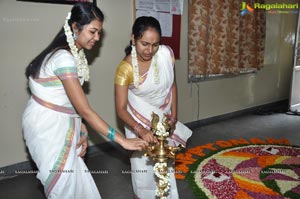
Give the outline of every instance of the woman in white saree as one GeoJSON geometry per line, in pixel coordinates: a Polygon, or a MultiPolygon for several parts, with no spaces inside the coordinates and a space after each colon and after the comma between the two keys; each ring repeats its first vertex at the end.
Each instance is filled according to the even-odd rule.
{"type": "MultiPolygon", "coordinates": [[[[131,45],[125,49],[126,55],[123,61],[119,64],[115,77],[115,93],[116,107],[118,115],[125,123],[125,131],[127,138],[135,138],[139,137],[150,143],[158,142],[150,130],[151,113],[155,112],[161,119],[165,113],[172,129],[172,134],[168,139],[169,145],[174,146],[180,144],[184,146],[187,140],[192,134],[191,130],[177,120],[177,98],[176,85],[174,81],[174,64],[175,60],[171,49],[164,45],[160,45],[161,31],[159,22],[154,17],[138,17],[135,22],[132,29],[131,45]]],[[[132,154],[130,159],[131,163],[131,171],[133,188],[136,198],[141,199],[156,199],[156,181],[153,172],[153,167],[154,163],[147,157],[143,156],[143,153],[137,151],[132,154]]],[[[177,190],[175,176],[173,171],[170,175],[170,190],[167,198],[174,199],[179,198],[177,190]]],[[[169,169],[174,171],[172,165],[169,169]]]]}
{"type": "Polygon", "coordinates": [[[131,150],[141,150],[147,146],[146,142],[140,139],[126,139],[123,134],[118,133],[111,127],[90,107],[81,85],[89,79],[89,71],[83,49],[91,49],[100,38],[104,16],[101,10],[92,3],[78,3],[73,6],[72,10],[67,16],[64,27],[57,35],[49,46],[43,51],[30,63],[26,69],[26,75],[29,80],[29,87],[31,92],[31,96],[27,104],[23,115],[22,122],[24,137],[31,156],[39,170],[37,177],[43,185],[46,197],[53,199],[96,199],[101,198],[98,190],[90,173],[81,157],[85,156],[87,145],[87,130],[85,126],[82,122],[82,118],[96,131],[119,143],[126,149],[131,150]]]}

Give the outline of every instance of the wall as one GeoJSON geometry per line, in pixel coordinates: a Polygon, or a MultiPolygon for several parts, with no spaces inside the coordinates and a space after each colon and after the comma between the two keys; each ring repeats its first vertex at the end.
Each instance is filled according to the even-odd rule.
{"type": "MultiPolygon", "coordinates": [[[[71,5],[40,3],[22,2],[18,2],[14,0],[0,0],[0,41],[1,45],[0,54],[0,64],[2,71],[0,74],[0,97],[1,101],[0,112],[0,124],[1,128],[0,133],[0,168],[9,165],[28,160],[28,155],[23,140],[21,126],[21,116],[29,96],[27,90],[26,79],[24,75],[26,66],[30,61],[35,56],[48,45],[58,31],[62,26],[67,15],[71,8],[71,5]]],[[[90,82],[88,86],[88,98],[91,105],[105,120],[113,126],[117,125],[114,106],[113,83],[113,78],[116,67],[124,55],[124,48],[129,42],[133,16],[133,8],[131,0],[116,1],[102,0],[97,4],[103,11],[105,16],[104,29],[105,35],[101,43],[102,46],[97,50],[91,53],[97,56],[90,67],[90,82]]],[[[103,141],[102,137],[92,134],[91,139],[96,143],[103,141]]]]}
{"type": "MultiPolygon", "coordinates": [[[[39,3],[20,2],[9,0],[0,0],[0,36],[0,66],[2,70],[0,74],[0,98],[1,102],[0,111],[0,168],[9,165],[29,160],[22,136],[21,116],[29,96],[27,90],[26,80],[24,73],[27,64],[35,56],[48,44],[63,24],[66,16],[71,7],[70,5],[63,5],[39,3]]],[[[186,123],[255,106],[289,98],[289,83],[291,74],[292,52],[293,44],[288,38],[292,38],[295,27],[296,15],[278,15],[268,16],[268,21],[272,26],[268,25],[267,36],[267,49],[266,56],[271,58],[263,69],[254,75],[244,75],[239,77],[202,82],[195,84],[187,84],[187,9],[188,1],[184,1],[184,14],[182,18],[181,43],[181,59],[176,61],[176,78],[179,96],[179,119],[186,123]],[[198,99],[198,90],[200,95],[198,99]]],[[[90,66],[91,74],[90,84],[88,86],[88,98],[91,105],[105,120],[113,126],[119,126],[115,113],[113,87],[113,79],[115,68],[124,55],[123,51],[129,40],[133,16],[132,0],[113,1],[109,0],[100,0],[97,5],[103,10],[106,18],[104,25],[105,35],[101,43],[101,47],[92,53],[96,56],[90,66]]],[[[102,142],[102,137],[93,134],[91,144],[102,142]]]]}

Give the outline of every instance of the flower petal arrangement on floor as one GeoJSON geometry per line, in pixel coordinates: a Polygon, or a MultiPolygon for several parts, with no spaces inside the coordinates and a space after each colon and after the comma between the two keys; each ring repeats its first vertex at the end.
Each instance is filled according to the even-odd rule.
{"type": "Polygon", "coordinates": [[[190,165],[188,173],[186,177],[191,187],[197,198],[236,199],[273,199],[296,198],[300,198],[300,147],[278,144],[243,144],[245,145],[234,146],[213,150],[210,153],[199,158],[190,165]]]}

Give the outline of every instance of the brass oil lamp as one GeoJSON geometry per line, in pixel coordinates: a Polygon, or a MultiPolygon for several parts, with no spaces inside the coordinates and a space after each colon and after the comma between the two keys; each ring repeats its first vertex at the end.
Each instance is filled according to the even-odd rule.
{"type": "Polygon", "coordinates": [[[164,115],[161,123],[159,116],[152,111],[151,120],[151,130],[157,138],[158,142],[157,144],[149,146],[147,151],[144,155],[151,158],[155,163],[154,168],[154,172],[158,179],[157,183],[156,196],[161,199],[165,199],[170,187],[170,182],[168,168],[167,163],[168,165],[168,160],[175,160],[175,153],[183,148],[183,145],[175,146],[169,146],[167,142],[167,138],[169,137],[170,133],[170,127],[166,115],[164,115]]]}

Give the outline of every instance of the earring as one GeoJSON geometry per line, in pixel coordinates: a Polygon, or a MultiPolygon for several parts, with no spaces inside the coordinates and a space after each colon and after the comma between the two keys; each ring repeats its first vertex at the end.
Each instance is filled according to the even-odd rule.
{"type": "Polygon", "coordinates": [[[76,41],[77,40],[77,36],[75,32],[74,31],[73,36],[74,41],[76,41]]]}

